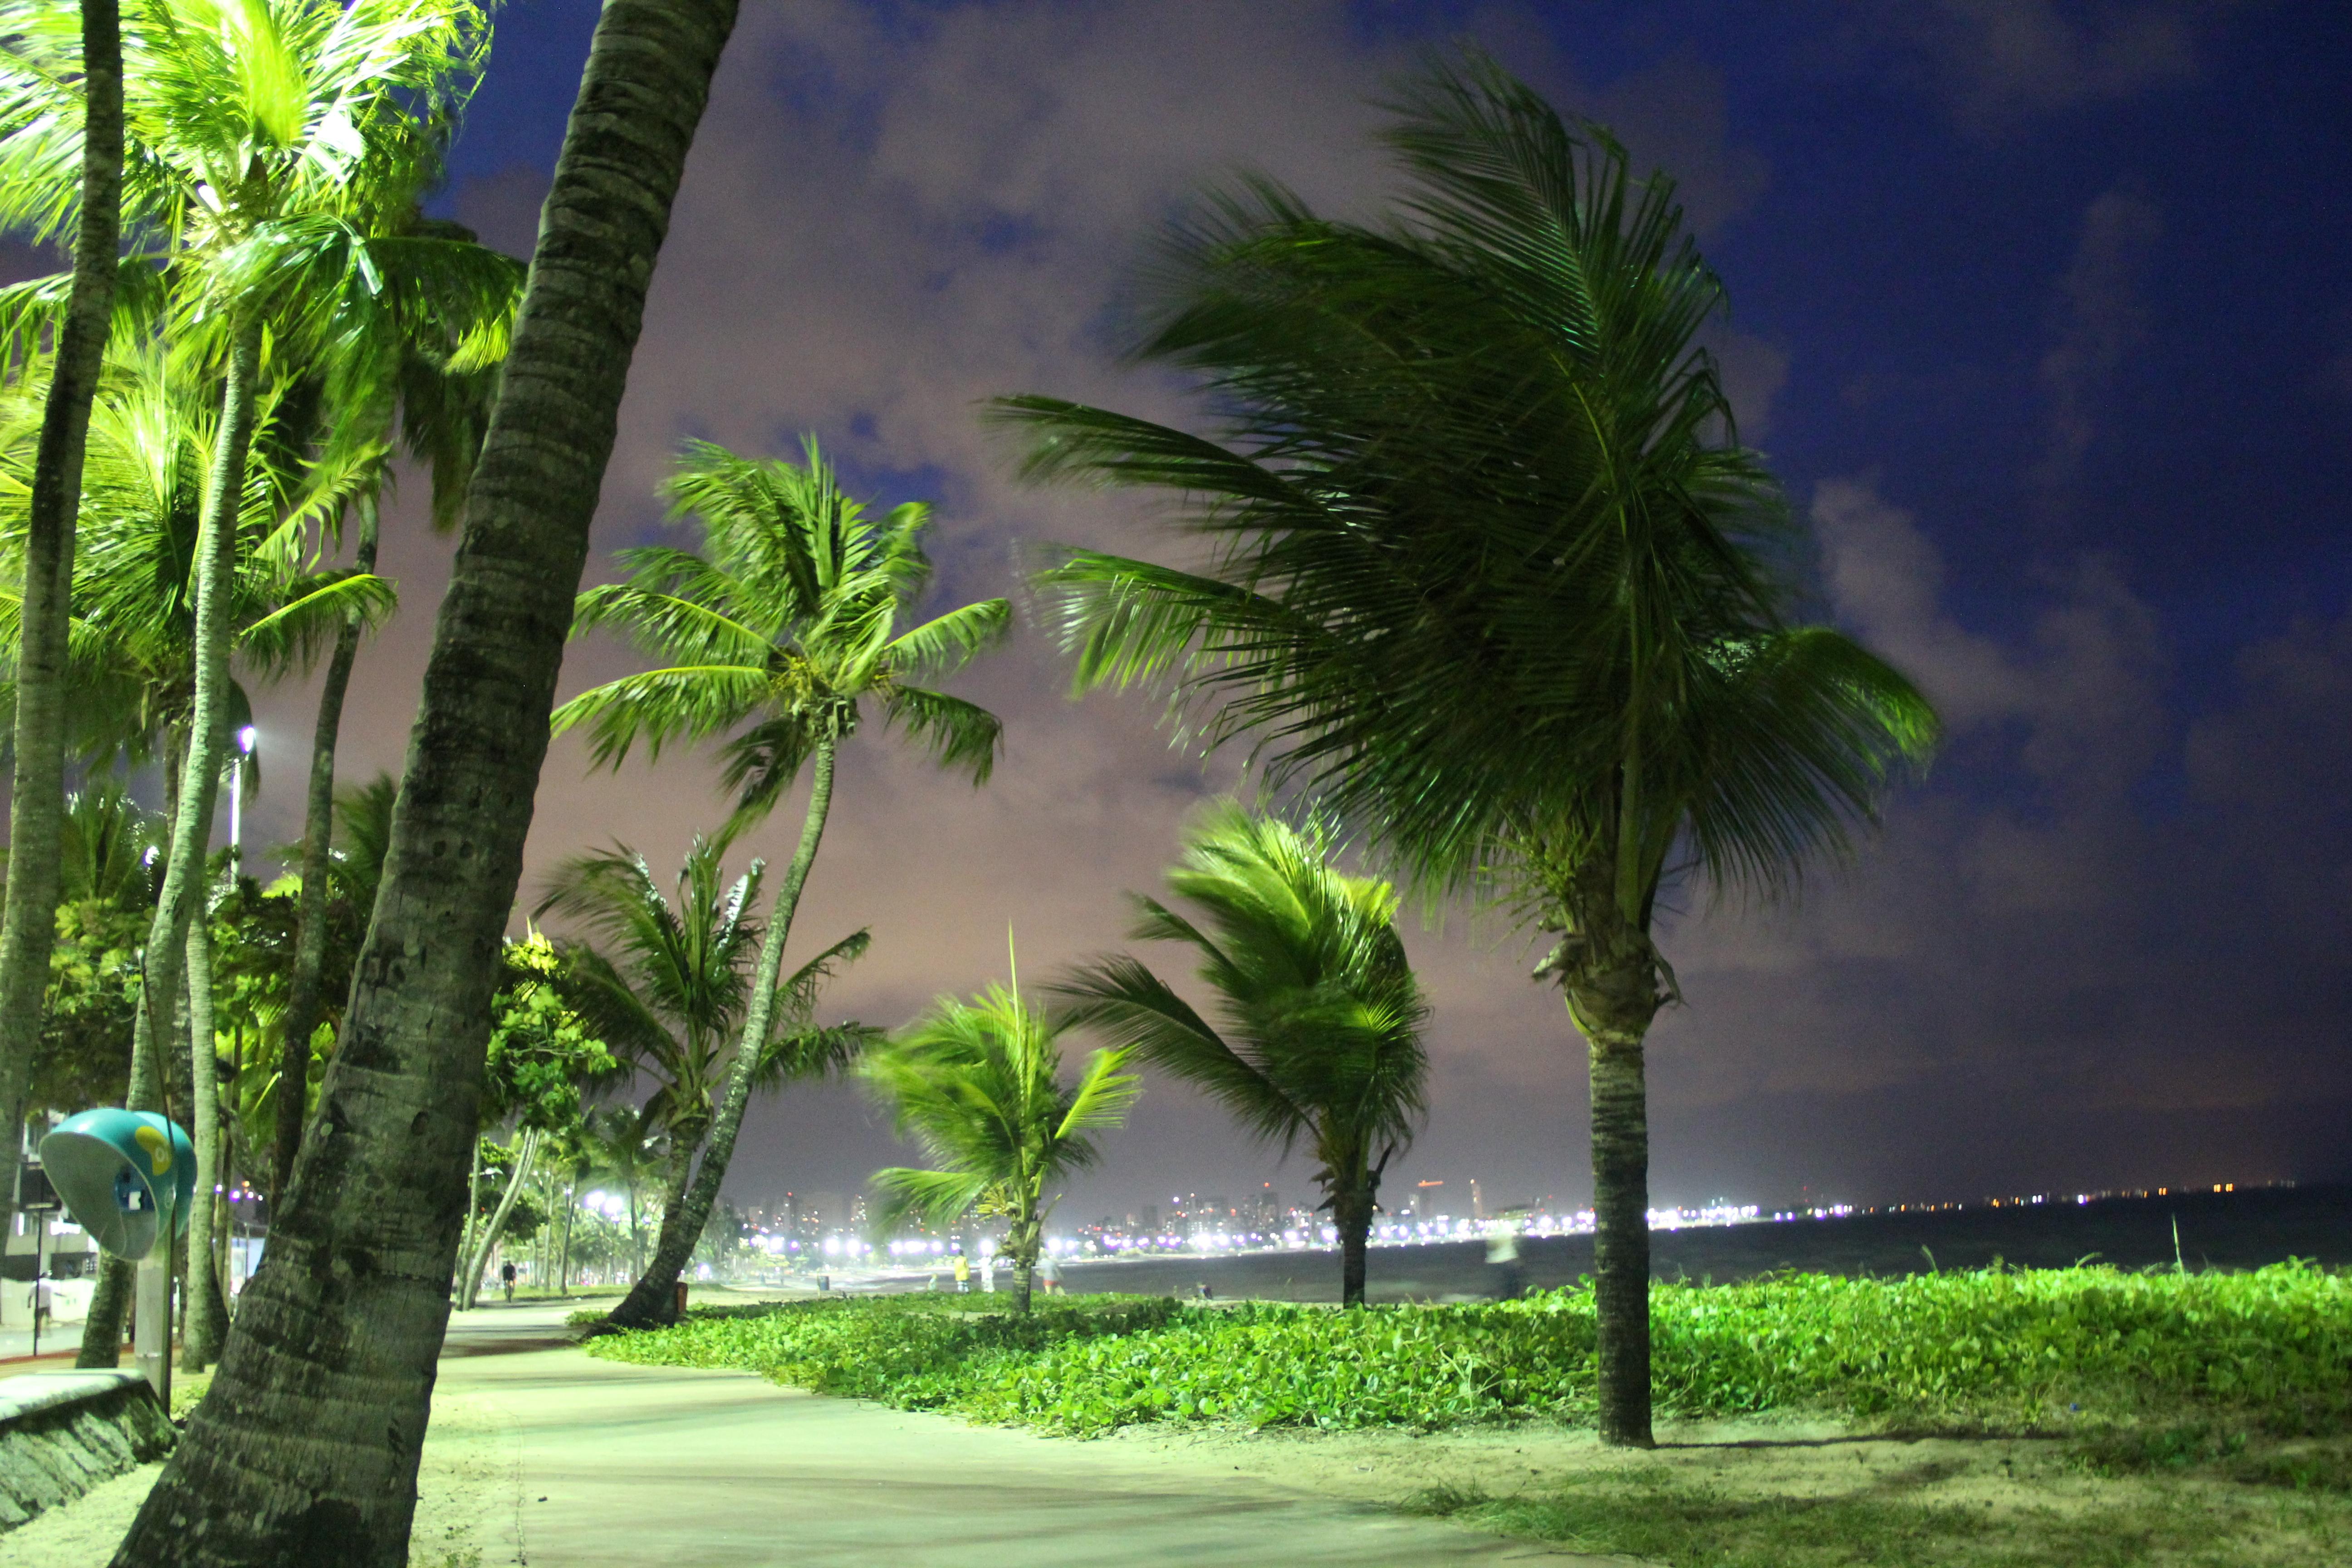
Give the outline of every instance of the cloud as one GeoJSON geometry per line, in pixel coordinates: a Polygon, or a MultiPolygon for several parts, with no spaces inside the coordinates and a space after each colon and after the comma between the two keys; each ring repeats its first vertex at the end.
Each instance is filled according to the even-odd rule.
{"type": "Polygon", "coordinates": [[[2059,340],[2040,363],[2039,378],[2051,405],[2045,451],[2031,477],[2044,489],[2062,489],[2076,478],[2095,434],[2095,405],[2128,353],[2144,340],[2147,326],[2137,291],[2163,229],[2162,216],[2152,203],[2126,192],[2110,190],[2090,203],[2080,222],[2076,250],[2060,286],[2063,303],[2059,340]]]}
{"type": "Polygon", "coordinates": [[[2341,1146],[2312,1107],[2352,1100],[2352,1073],[2333,1023],[2352,997],[2352,814],[2326,781],[2352,764],[2352,620],[2307,626],[2247,651],[2236,687],[2187,725],[2174,714],[2160,625],[2107,567],[2094,559],[2050,578],[2025,637],[2007,640],[1969,627],[1945,605],[1942,558],[1916,515],[1886,500],[1874,479],[1851,477],[1821,484],[1812,507],[1836,616],[1912,674],[1942,709],[1951,733],[1937,780],[1894,801],[1885,829],[1854,864],[1787,909],[1708,911],[1668,934],[1690,1005],[1661,1019],[1654,1072],[1667,1121],[1738,1140],[1780,1118],[1809,1146],[1834,1145],[1848,1179],[1870,1185],[1931,1166],[1965,1192],[2334,1172],[2341,1146]],[[2165,807],[2168,779],[2188,782],[2189,803],[2165,807]]]}
{"type": "Polygon", "coordinates": [[[2192,77],[2199,71],[2200,38],[2230,7],[2194,0],[2100,0],[2071,5],[2055,0],[1934,0],[1927,4],[1860,6],[1864,30],[1915,52],[1959,124],[1980,133],[2000,133],[2032,120],[2090,103],[2126,98],[2192,77]]]}
{"type": "MultiPolygon", "coordinates": [[[[1835,612],[1923,680],[1956,731],[1944,771],[1896,801],[1882,839],[1785,910],[1691,910],[1666,935],[1691,1001],[1661,1021],[1654,1066],[1658,1196],[1769,1195],[1809,1184],[1860,1196],[1950,1195],[2030,1181],[2194,1180],[2196,1161],[2246,1150],[2249,1110],[2348,1092],[2308,1022],[2345,999],[2343,916],[2315,895],[2292,952],[2310,954],[2288,1008],[2260,955],[2287,952],[2260,888],[2337,851],[2263,840],[2258,753],[2343,661],[2335,628],[2250,659],[2239,692],[2197,728],[2194,797],[2177,823],[2147,815],[2147,786],[2187,769],[2158,625],[2109,564],[2085,560],[2049,577],[2023,635],[2000,637],[1952,613],[1931,527],[1864,478],[1822,485],[1814,507],[1835,612]]],[[[777,453],[814,428],[866,495],[938,501],[939,605],[1008,591],[1018,542],[1050,538],[1150,549],[1135,504],[1016,488],[973,415],[987,395],[1041,390],[1181,420],[1192,407],[1167,381],[1113,363],[1124,268],[1198,183],[1243,165],[1269,170],[1330,208],[1362,210],[1382,187],[1364,102],[1412,42],[1360,30],[1351,6],[1022,1],[951,10],[812,1],[746,10],[681,193],[634,371],[591,563],[661,530],[652,491],[682,435],[777,453]]],[[[975,792],[875,730],[856,740],[802,919],[809,942],[870,924],[876,947],[827,997],[826,1011],[895,1025],[935,996],[1003,976],[1009,924],[1027,976],[1121,941],[1124,890],[1154,888],[1188,811],[1234,775],[1171,752],[1146,700],[1063,697],[1067,667],[1030,631],[958,683],[1007,719],[1008,752],[993,783],[975,792]]],[[[1406,937],[1436,1002],[1434,1115],[1408,1170],[1528,1194],[1585,1193],[1583,1053],[1556,994],[1528,983],[1520,942],[1452,913],[1444,929],[1406,937]]],[[[1769,189],[1769,168],[1735,144],[1719,80],[1686,65],[1598,85],[1578,77],[1533,27],[1475,32],[1559,100],[1608,118],[1645,162],[1674,166],[1703,230],[1736,223],[1769,189]]],[[[665,866],[722,806],[696,758],[593,777],[568,741],[547,762],[525,879],[526,900],[557,858],[617,836],[665,866]]],[[[1186,1093],[1157,1084],[1073,1208],[1123,1210],[1151,1192],[1302,1184],[1186,1093]]],[[[386,561],[410,607],[362,658],[343,774],[398,765],[450,544],[422,531],[415,484],[386,527],[386,561]]],[[[802,1091],[754,1110],[733,1190],[851,1187],[899,1153],[855,1094],[802,1091]]],[[[520,246],[534,226],[544,176],[515,168],[462,187],[454,208],[494,242],[520,246]]],[[[1789,370],[1780,344],[1730,333],[1719,346],[1745,426],[1761,429],[1789,370]]],[[[289,686],[263,695],[265,743],[291,763],[309,736],[308,691],[289,686]]],[[[2093,330],[2098,268],[2079,262],[2083,407],[2093,407],[2102,342],[2093,330]]],[[[623,650],[593,641],[572,650],[563,694],[632,668],[623,650]]],[[[273,788],[255,832],[290,838],[299,800],[273,788]]],[[[781,859],[798,817],[789,804],[750,848],[781,859]]],[[[2098,229],[2127,254],[2128,213],[2098,229]]]]}

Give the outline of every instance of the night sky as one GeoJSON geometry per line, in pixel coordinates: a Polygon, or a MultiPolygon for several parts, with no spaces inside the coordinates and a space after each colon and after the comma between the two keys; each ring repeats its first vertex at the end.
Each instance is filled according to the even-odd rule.
{"type": "MultiPolygon", "coordinates": [[[[1687,997],[1652,1035],[1654,1192],[1660,1202],[1974,1198],[1984,1194],[2352,1175],[2352,618],[2347,605],[2352,392],[2352,19],[2336,5],[2046,5],[2035,0],[1835,5],[1007,3],[948,5],[748,0],[688,174],[639,348],[592,558],[665,533],[651,491],[682,437],[783,454],[814,430],[866,497],[937,502],[938,606],[1011,591],[1024,540],[1160,548],[1135,505],[1016,488],[972,414],[985,395],[1038,391],[1188,418],[1181,387],[1114,367],[1119,283],[1154,230],[1201,182],[1251,166],[1343,213],[1373,212],[1384,188],[1365,100],[1423,46],[1464,35],[1674,175],[1735,308],[1717,344],[1749,438],[1767,451],[1821,540],[1820,609],[1905,666],[1943,707],[1952,743],[1857,861],[1771,910],[1686,899],[1664,937],[1687,997]]],[[[895,1026],[935,994],[1003,976],[1010,924],[1025,981],[1120,937],[1123,889],[1154,889],[1186,813],[1234,773],[1170,751],[1145,698],[1066,700],[1066,670],[1028,631],[956,686],[1006,717],[1008,752],[983,791],[940,776],[876,726],[854,743],[796,946],[871,925],[875,948],[824,1009],[895,1026]]],[[[1583,1050],[1519,934],[1465,910],[1405,936],[1435,1001],[1433,1115],[1396,1177],[1482,1182],[1490,1200],[1587,1198],[1583,1050]]],[[[595,14],[583,0],[512,3],[439,207],[526,253],[595,14]]],[[[691,832],[723,817],[711,768],[690,755],[591,779],[579,746],[560,742],[546,765],[524,899],[558,858],[617,837],[669,871],[691,832]]],[[[1157,1085],[1063,1213],[1076,1219],[1185,1191],[1307,1190],[1182,1090],[1157,1085]]],[[[362,659],[343,752],[348,779],[398,763],[450,543],[424,531],[418,482],[390,525],[384,555],[408,608],[362,659]]],[[[756,1105],[728,1190],[740,1202],[858,1183],[900,1155],[854,1092],[827,1089],[756,1105]]],[[[263,696],[261,835],[292,837],[312,693],[292,684],[263,696]]],[[[576,647],[563,694],[630,667],[621,648],[576,647]]],[[[756,847],[781,861],[799,815],[788,805],[756,847]]]]}

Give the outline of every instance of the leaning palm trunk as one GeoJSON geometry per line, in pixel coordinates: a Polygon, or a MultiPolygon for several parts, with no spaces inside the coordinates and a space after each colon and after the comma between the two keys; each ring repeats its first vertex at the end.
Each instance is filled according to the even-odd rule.
{"type": "Polygon", "coordinates": [[[608,0],[602,12],[552,185],[424,683],[380,893],[312,1135],[304,1140],[260,1271],[247,1290],[212,1386],[115,1558],[141,1568],[294,1568],[331,1561],[354,1568],[397,1568],[407,1562],[417,1467],[455,1269],[467,1141],[475,1137],[502,929],[513,904],[564,643],[648,285],[710,79],[737,14],[734,0],[608,0]]]}
{"type": "MultiPolygon", "coordinates": [[[[172,835],[163,881],[144,947],[141,994],[134,1015],[132,1055],[125,1105],[132,1110],[164,1110],[163,1058],[152,999],[179,994],[190,932],[204,895],[203,883],[221,763],[226,750],[231,626],[226,599],[233,590],[243,483],[254,426],[259,366],[259,329],[241,328],[232,348],[222,415],[194,554],[194,694],[183,758],[166,758],[172,835]]],[[[126,1261],[108,1257],[86,1319],[78,1367],[115,1365],[124,1314],[130,1300],[132,1270],[126,1261]]]]}
{"type": "MultiPolygon", "coordinates": [[[[835,742],[820,742],[812,759],[812,794],[798,846],[776,900],[756,965],[740,1037],[722,1100],[713,1120],[709,1141],[690,1186],[676,1189],[666,1206],[652,1260],[605,1321],[614,1328],[631,1328],[676,1320],[677,1284],[712,1212],[737,1140],[766,1042],[782,961],[799,899],[819,846],[827,817],[834,778],[835,742]]],[[[681,1174],[691,1155],[680,1155],[681,1174]]]]}
{"type": "Polygon", "coordinates": [[[525,1129],[519,1142],[516,1162],[498,1206],[475,1240],[460,1280],[459,1310],[471,1310],[477,1303],[481,1277],[510,1216],[513,1206],[530,1176],[541,1138],[537,1130],[525,1129]]]}
{"type": "Polygon", "coordinates": [[[214,1043],[215,1015],[212,979],[212,952],[206,921],[200,917],[191,927],[187,947],[185,984],[188,1005],[190,1066],[189,1113],[194,1143],[194,1194],[188,1216],[186,1248],[188,1273],[182,1362],[187,1371],[203,1370],[216,1357],[226,1331],[226,1308],[215,1268],[214,1238],[222,1138],[218,1104],[218,1072],[214,1043]]]}
{"type": "Polygon", "coordinates": [[[458,1256],[461,1259],[472,1257],[474,1238],[478,1226],[478,1208],[481,1169],[480,1139],[478,1133],[472,1148],[466,1195],[465,1218],[461,1233],[458,1256]]]}
{"type": "MultiPolygon", "coordinates": [[[[341,715],[362,628],[362,618],[354,612],[340,628],[322,686],[310,763],[302,854],[298,944],[287,1005],[281,1018],[279,1068],[270,1189],[273,1203],[283,1191],[293,1169],[307,1111],[311,1037],[322,1010],[336,756],[341,715]]],[[[379,511],[373,496],[362,496],[357,503],[360,526],[356,553],[357,571],[373,574],[378,552],[379,511]]]]}
{"type": "Polygon", "coordinates": [[[58,860],[63,805],[67,659],[74,548],[88,422],[105,349],[116,276],[123,132],[122,85],[117,0],[84,0],[81,7],[85,115],[79,220],[68,311],[56,334],[55,357],[38,444],[24,551],[9,831],[11,850],[0,931],[0,1127],[18,1129],[46,995],[59,889],[58,860]]]}
{"type": "Polygon", "coordinates": [[[555,1286],[558,1296],[568,1296],[573,1222],[578,1205],[578,1177],[574,1174],[566,1184],[562,1235],[555,1268],[555,1286]]]}

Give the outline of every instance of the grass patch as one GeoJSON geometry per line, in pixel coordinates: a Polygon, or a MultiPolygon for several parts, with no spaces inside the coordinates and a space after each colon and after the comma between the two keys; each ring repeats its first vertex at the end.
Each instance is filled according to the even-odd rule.
{"type": "MultiPolygon", "coordinates": [[[[1862,1279],[1797,1274],[1730,1286],[1659,1285],[1653,1296],[1655,1379],[1662,1408],[1685,1417],[1805,1413],[1885,1430],[2071,1432],[2111,1439],[2091,1462],[2126,1469],[2161,1465],[2171,1442],[2190,1464],[2224,1459],[2231,1432],[2277,1439],[2352,1433],[2352,1278],[2297,1263],[2241,1274],[2131,1274],[2100,1267],[1862,1279]]],[[[1059,1298],[1021,1320],[985,1298],[924,1294],[696,1310],[676,1327],[600,1339],[591,1353],[630,1362],[751,1369],[795,1386],[1082,1435],[1143,1422],[1430,1429],[1518,1417],[1582,1421],[1593,1399],[1593,1308],[1589,1288],[1491,1304],[1374,1307],[1350,1312],[1261,1302],[1199,1311],[1163,1299],[1059,1298]]]]}
{"type": "Polygon", "coordinates": [[[1619,1553],[1686,1568],[2120,1568],[2159,1563],[2187,1568],[2235,1568],[2250,1563],[2319,1563],[2314,1538],[2265,1541],[2261,1523],[2200,1500],[2150,1493],[2074,1507],[1937,1499],[1902,1486],[1832,1495],[1754,1495],[1717,1484],[1657,1478],[1632,1481],[1594,1477],[1547,1497],[1496,1499],[1460,1490],[1424,1495],[1408,1510],[1598,1553],[1619,1553]]]}

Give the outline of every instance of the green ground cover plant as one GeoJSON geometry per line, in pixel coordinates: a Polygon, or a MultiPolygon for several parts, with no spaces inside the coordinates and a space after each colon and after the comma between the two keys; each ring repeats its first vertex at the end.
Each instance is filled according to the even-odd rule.
{"type": "MultiPolygon", "coordinates": [[[[1735,1285],[1660,1285],[1653,1300],[1660,1403],[1682,1416],[1822,1415],[1885,1431],[2038,1431],[2082,1436],[2096,1463],[2126,1470],[2163,1464],[2168,1442],[2206,1463],[2233,1456],[2231,1432],[2278,1440],[2352,1433],[2352,1276],[2294,1262],[2240,1274],[2129,1273],[2107,1268],[1948,1272],[1884,1279],[1791,1274],[1735,1285]]],[[[598,1339],[592,1353],[646,1363],[738,1367],[812,1390],[1086,1436],[1142,1422],[1429,1429],[1515,1418],[1590,1421],[1594,1401],[1593,1295],[1584,1287],[1487,1304],[1379,1306],[1347,1311],[1267,1302],[1195,1310],[1165,1300],[1092,1296],[1052,1302],[1025,1322],[992,1309],[991,1297],[896,1296],[696,1311],[673,1328],[598,1339]]],[[[2334,1470],[2324,1464],[2298,1484],[2329,1486],[2334,1470]]]]}
{"type": "Polygon", "coordinates": [[[2000,1507],[1939,1496],[1929,1487],[1894,1486],[1874,1496],[1850,1493],[1762,1495],[1672,1476],[1629,1479],[1591,1476],[1546,1495],[1496,1498],[1476,1490],[1440,1490],[1414,1498],[1405,1511],[1447,1518],[1483,1529],[1685,1568],[2230,1568],[2329,1563],[2341,1541],[2341,1521],[2288,1502],[2283,1510],[2257,1498],[2139,1492],[2068,1507],[2022,1496],[2000,1507]]]}

